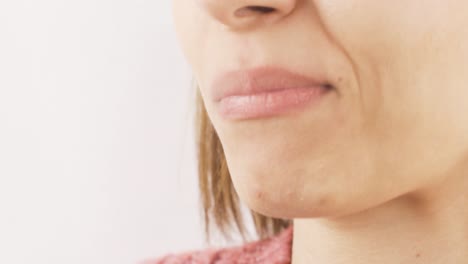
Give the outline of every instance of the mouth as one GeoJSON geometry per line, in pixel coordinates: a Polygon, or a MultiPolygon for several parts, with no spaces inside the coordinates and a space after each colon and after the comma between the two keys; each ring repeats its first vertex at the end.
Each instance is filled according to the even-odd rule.
{"type": "Polygon", "coordinates": [[[213,97],[219,113],[222,118],[230,120],[243,120],[267,118],[282,115],[307,109],[318,104],[326,95],[334,90],[334,86],[328,83],[319,77],[315,77],[306,76],[289,71],[285,69],[273,67],[261,67],[248,70],[228,72],[215,80],[212,87],[213,97]]]}

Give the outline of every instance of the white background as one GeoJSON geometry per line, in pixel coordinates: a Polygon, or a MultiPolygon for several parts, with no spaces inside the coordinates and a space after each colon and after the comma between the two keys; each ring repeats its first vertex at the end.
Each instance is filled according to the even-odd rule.
{"type": "Polygon", "coordinates": [[[88,0],[74,1],[52,0],[0,0],[0,263],[11,264],[44,264],[118,264],[131,263],[165,254],[204,246],[198,209],[192,124],[193,90],[189,68],[182,55],[172,26],[171,1],[119,0],[88,0]]]}

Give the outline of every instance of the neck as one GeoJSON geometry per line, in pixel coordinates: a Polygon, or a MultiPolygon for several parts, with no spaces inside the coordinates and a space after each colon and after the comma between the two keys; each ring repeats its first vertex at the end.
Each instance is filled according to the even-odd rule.
{"type": "Polygon", "coordinates": [[[406,264],[423,263],[427,264],[468,263],[468,176],[451,177],[442,184],[399,197],[374,208],[340,218],[295,219],[294,224],[292,264],[314,263],[341,264],[363,264],[378,263],[382,264],[399,263],[406,264]]]}

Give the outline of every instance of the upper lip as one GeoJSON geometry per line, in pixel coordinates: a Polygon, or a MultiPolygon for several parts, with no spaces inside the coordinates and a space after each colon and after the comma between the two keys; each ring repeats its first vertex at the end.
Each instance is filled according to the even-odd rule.
{"type": "Polygon", "coordinates": [[[250,69],[230,71],[221,74],[213,81],[211,89],[212,89],[213,97],[215,101],[220,101],[224,98],[231,96],[238,96],[269,92],[277,90],[311,87],[324,87],[329,86],[325,81],[316,76],[308,76],[301,74],[282,68],[270,66],[264,66],[250,69]]]}

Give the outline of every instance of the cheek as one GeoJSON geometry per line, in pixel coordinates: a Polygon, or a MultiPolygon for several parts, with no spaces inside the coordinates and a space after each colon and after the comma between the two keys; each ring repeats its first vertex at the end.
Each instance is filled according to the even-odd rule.
{"type": "Polygon", "coordinates": [[[207,27],[207,22],[200,9],[196,4],[196,1],[174,0],[173,3],[173,18],[175,30],[184,55],[194,72],[194,76],[198,76],[199,69],[208,62],[203,60],[205,48],[208,41],[206,37],[207,35],[206,29],[207,27]]]}
{"type": "Polygon", "coordinates": [[[321,18],[331,37],[335,42],[342,49],[354,66],[355,74],[359,80],[363,107],[369,113],[374,112],[385,103],[381,100],[391,100],[403,97],[413,97],[413,91],[418,88],[425,97],[433,85],[424,82],[428,81],[433,82],[458,82],[453,85],[460,85],[460,76],[467,75],[459,70],[465,67],[468,62],[466,52],[468,20],[465,15],[468,11],[468,2],[464,3],[456,0],[441,1],[437,0],[429,0],[424,2],[424,12],[421,12],[420,2],[407,1],[337,0],[333,1],[317,0],[317,7],[321,18]]]}
{"type": "Polygon", "coordinates": [[[358,79],[362,113],[367,122],[376,126],[389,126],[396,125],[412,129],[419,125],[421,129],[428,129],[448,134],[452,133],[463,134],[466,130],[466,115],[459,115],[465,112],[468,99],[468,89],[464,88],[468,80],[468,53],[468,31],[468,20],[465,15],[468,9],[468,3],[452,0],[445,1],[429,0],[424,3],[425,11],[421,12],[420,3],[404,1],[337,0],[333,1],[318,0],[317,5],[322,20],[330,35],[347,55],[354,66],[354,72],[358,79]]]}
{"type": "Polygon", "coordinates": [[[431,0],[425,2],[425,12],[421,12],[420,3],[404,1],[390,1],[386,2],[369,0],[351,1],[340,0],[332,1],[318,0],[317,7],[331,38],[335,40],[353,64],[355,73],[359,82],[361,113],[366,124],[376,168],[375,172],[381,180],[390,179],[394,182],[399,182],[409,190],[444,177],[449,169],[454,167],[456,163],[465,160],[468,147],[468,115],[463,114],[468,112],[468,90],[465,85],[468,81],[468,33],[468,20],[465,16],[468,5],[459,1],[446,2],[431,0]]]}

